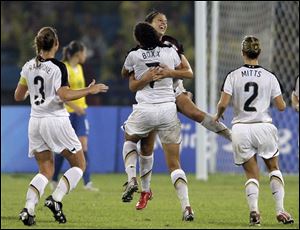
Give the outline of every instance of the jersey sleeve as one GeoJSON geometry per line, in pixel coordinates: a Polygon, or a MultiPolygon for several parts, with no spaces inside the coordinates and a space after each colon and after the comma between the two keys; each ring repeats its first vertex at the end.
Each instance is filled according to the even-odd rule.
{"type": "Polygon", "coordinates": [[[28,75],[28,61],[22,68],[21,73],[20,71],[20,76],[19,83],[22,85],[27,86],[27,81],[26,79],[28,75]]]}
{"type": "Polygon", "coordinates": [[[221,90],[222,91],[230,95],[234,94],[233,93],[233,89],[232,76],[230,73],[229,75],[227,75],[225,79],[222,87],[221,90]]]}
{"type": "Polygon", "coordinates": [[[272,83],[271,98],[273,99],[278,96],[282,94],[282,92],[280,84],[276,77],[274,77],[272,83]]]}
{"type": "Polygon", "coordinates": [[[124,64],[124,68],[130,72],[133,72],[134,71],[133,66],[134,66],[133,61],[133,57],[132,53],[129,53],[125,60],[124,64]]]}
{"type": "Polygon", "coordinates": [[[68,74],[67,69],[65,65],[66,64],[60,63],[59,68],[56,72],[55,75],[55,80],[54,85],[56,92],[60,87],[69,86],[68,79],[68,74]]]}

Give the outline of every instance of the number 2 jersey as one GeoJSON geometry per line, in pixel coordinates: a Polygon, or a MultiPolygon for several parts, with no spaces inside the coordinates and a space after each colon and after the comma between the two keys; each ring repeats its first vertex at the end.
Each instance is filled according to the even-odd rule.
{"type": "Polygon", "coordinates": [[[278,96],[282,94],[281,86],[276,76],[267,70],[258,65],[243,65],[243,66],[229,73],[226,77],[222,87],[222,91],[232,96],[234,111],[234,116],[231,124],[242,123],[248,123],[267,122],[271,123],[272,119],[268,112],[270,105],[271,100],[278,96]]]}
{"type": "Polygon", "coordinates": [[[58,89],[63,86],[68,86],[68,76],[66,66],[61,62],[53,58],[45,60],[39,57],[38,66],[35,58],[27,62],[23,67],[20,74],[21,75],[19,83],[23,85],[27,85],[29,92],[30,96],[31,108],[31,116],[33,117],[66,116],[70,116],[66,109],[63,102],[57,94],[58,89]]]}
{"type": "MultiPolygon", "coordinates": [[[[180,65],[181,61],[179,55],[174,48],[166,46],[161,47],[159,46],[153,49],[144,49],[138,46],[137,48],[131,50],[126,58],[124,65],[124,68],[130,72],[134,71],[136,80],[140,80],[142,76],[150,67],[154,67],[160,64],[167,65],[170,69],[174,69],[180,65]]],[[[153,82],[147,85],[136,93],[136,101],[139,103],[143,103],[150,104],[170,102],[175,102],[175,96],[173,88],[173,78],[165,78],[160,80],[153,82]]]]}

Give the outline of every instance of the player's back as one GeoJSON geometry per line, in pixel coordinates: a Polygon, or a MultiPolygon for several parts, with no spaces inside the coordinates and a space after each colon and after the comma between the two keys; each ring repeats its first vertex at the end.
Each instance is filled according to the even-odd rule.
{"type": "MultiPolygon", "coordinates": [[[[143,75],[149,68],[159,66],[159,64],[167,65],[169,69],[174,69],[181,63],[179,56],[174,48],[168,47],[159,47],[159,46],[151,50],[139,48],[130,52],[127,57],[124,65],[127,70],[135,72],[135,79],[140,80],[143,75]]],[[[175,97],[173,89],[173,82],[172,78],[165,78],[158,81],[153,82],[137,92],[136,95],[136,99],[138,103],[156,103],[171,102],[175,102],[175,97]]]]}
{"type": "Polygon", "coordinates": [[[21,73],[21,77],[26,79],[26,84],[27,84],[30,96],[31,108],[31,116],[34,117],[65,116],[69,116],[64,106],[64,104],[57,94],[57,90],[62,86],[68,86],[68,77],[65,65],[53,58],[44,60],[40,58],[38,62],[34,59],[32,59],[25,64],[22,69],[21,73]]]}
{"type": "Polygon", "coordinates": [[[233,99],[234,113],[233,124],[238,123],[272,122],[272,119],[268,113],[268,110],[270,106],[270,101],[281,94],[280,84],[274,74],[265,69],[258,65],[245,65],[229,73],[226,78],[224,84],[222,88],[225,93],[232,95],[233,99]]]}

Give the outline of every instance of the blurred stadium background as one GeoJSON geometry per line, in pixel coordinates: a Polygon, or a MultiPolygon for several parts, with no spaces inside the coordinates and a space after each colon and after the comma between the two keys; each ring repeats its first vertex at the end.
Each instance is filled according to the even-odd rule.
{"type": "MultiPolygon", "coordinates": [[[[103,1],[99,2],[79,1],[75,2],[59,1],[28,1],[24,2],[8,1],[1,1],[1,173],[12,172],[36,172],[37,168],[35,161],[27,158],[28,141],[27,136],[27,127],[30,111],[28,99],[23,103],[16,103],[13,98],[14,90],[18,82],[22,65],[34,55],[33,40],[35,34],[42,26],[54,26],[57,30],[61,47],[56,58],[61,59],[61,48],[74,39],[82,40],[88,46],[88,59],[84,67],[87,84],[93,78],[110,86],[109,93],[87,97],[87,101],[90,106],[88,113],[91,130],[89,140],[92,172],[103,173],[125,172],[122,160],[122,151],[123,139],[120,127],[131,111],[131,105],[135,103],[134,96],[128,89],[128,82],[120,77],[120,73],[127,51],[135,45],[132,34],[133,26],[139,21],[143,21],[145,16],[153,9],[164,12],[169,20],[167,34],[176,37],[184,46],[185,54],[194,70],[195,68],[195,57],[201,58],[201,54],[195,54],[195,35],[194,10],[195,6],[193,1],[173,1],[169,2],[159,1],[103,1]]],[[[255,35],[262,41],[262,52],[260,63],[277,75],[284,87],[284,97],[289,108],[283,114],[271,109],[275,125],[279,128],[281,159],[281,167],[284,173],[299,174],[299,115],[291,108],[290,95],[294,86],[296,77],[299,73],[299,1],[220,1],[218,5],[217,55],[213,58],[216,62],[216,83],[212,84],[209,77],[212,72],[212,34],[213,2],[206,2],[207,18],[207,96],[209,104],[209,110],[213,111],[212,106],[220,95],[219,90],[227,73],[242,64],[240,53],[240,42],[247,33],[255,35]],[[210,95],[214,92],[214,99],[210,95]]],[[[211,154],[206,157],[212,163],[209,168],[210,172],[235,172],[240,173],[241,169],[234,166],[229,142],[224,139],[210,135],[207,140],[209,144],[211,154]]],[[[195,132],[195,123],[181,116],[183,137],[181,158],[183,168],[190,173],[195,173],[195,142],[198,137],[195,132]]],[[[167,172],[161,148],[157,142],[154,167],[154,172],[167,172]]],[[[186,89],[195,94],[195,80],[184,81],[186,89]]],[[[225,122],[230,128],[231,109],[225,113],[225,122]]],[[[195,78],[204,78],[195,74],[195,78]]]]}

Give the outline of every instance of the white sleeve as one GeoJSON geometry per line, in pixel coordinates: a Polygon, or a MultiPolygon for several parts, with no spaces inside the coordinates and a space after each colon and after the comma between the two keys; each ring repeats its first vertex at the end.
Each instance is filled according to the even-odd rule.
{"type": "Polygon", "coordinates": [[[222,91],[223,91],[228,94],[231,95],[233,94],[233,90],[232,75],[230,74],[226,76],[226,77],[222,91]]]}
{"type": "Polygon", "coordinates": [[[27,66],[28,62],[26,62],[22,68],[21,73],[20,71],[20,76],[23,77],[27,79],[28,71],[28,67],[27,69],[28,64],[27,66]]]}
{"type": "Polygon", "coordinates": [[[134,66],[133,62],[134,64],[132,52],[130,52],[126,58],[124,64],[124,68],[130,72],[134,71],[134,66]]]}
{"type": "Polygon", "coordinates": [[[278,96],[282,94],[281,90],[280,85],[276,77],[273,77],[272,83],[271,98],[273,99],[278,96]]]}

